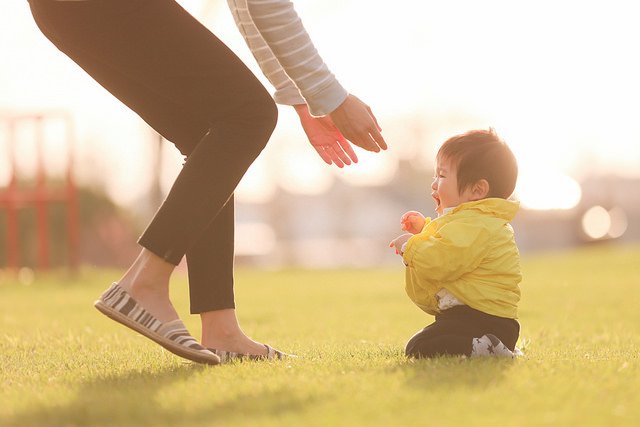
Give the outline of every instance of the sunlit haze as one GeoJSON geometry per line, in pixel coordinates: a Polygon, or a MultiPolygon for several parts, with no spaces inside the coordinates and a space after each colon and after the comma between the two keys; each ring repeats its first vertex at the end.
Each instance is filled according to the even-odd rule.
{"type": "MultiPolygon", "coordinates": [[[[588,174],[640,175],[640,78],[640,63],[636,54],[640,31],[636,2],[541,1],[533,3],[505,1],[435,1],[375,2],[363,0],[311,0],[294,2],[323,59],[345,87],[371,105],[391,149],[382,155],[357,151],[360,162],[343,170],[326,166],[307,143],[292,108],[281,107],[279,125],[269,146],[244,179],[236,195],[247,201],[266,202],[278,186],[293,193],[316,194],[324,192],[338,178],[356,185],[381,185],[393,178],[401,159],[412,159],[428,167],[439,144],[451,135],[473,128],[494,127],[512,148],[519,162],[520,174],[516,194],[524,206],[534,209],[569,209],[581,201],[580,179],[588,174]]],[[[85,182],[102,182],[114,200],[127,206],[145,194],[151,182],[153,134],[131,113],[54,47],[40,33],[30,17],[27,1],[5,3],[0,18],[0,111],[67,110],[76,118],[78,174],[85,182]]],[[[210,2],[184,0],[180,2],[231,47],[272,90],[257,68],[223,1],[210,2]]],[[[182,164],[182,157],[169,145],[164,150],[163,186],[166,191],[182,164]]],[[[46,147],[53,172],[63,170],[54,142],[46,147]]],[[[32,174],[29,147],[20,148],[21,169],[32,174]]],[[[9,179],[4,155],[0,155],[0,186],[9,179]]],[[[1,133],[0,150],[6,150],[6,133],[1,133]]],[[[599,210],[590,221],[601,224],[599,210]]]]}

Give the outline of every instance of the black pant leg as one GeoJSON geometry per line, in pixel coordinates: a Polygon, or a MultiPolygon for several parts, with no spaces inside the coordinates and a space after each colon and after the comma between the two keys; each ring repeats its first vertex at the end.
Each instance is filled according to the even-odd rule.
{"type": "Polygon", "coordinates": [[[486,334],[492,334],[499,338],[512,352],[519,336],[519,323],[514,319],[503,318],[484,313],[467,306],[458,306],[449,309],[436,316],[436,321],[413,336],[408,342],[405,349],[406,355],[410,357],[433,357],[439,355],[470,355],[472,348],[472,339],[481,337],[486,334]]]}
{"type": "Polygon", "coordinates": [[[186,253],[188,268],[190,295],[190,308],[192,314],[210,311],[235,308],[234,293],[233,287],[234,283],[233,271],[234,253],[234,201],[232,197],[217,216],[214,222],[209,225],[203,232],[201,237],[186,253]]]}
{"type": "Polygon", "coordinates": [[[465,330],[465,324],[460,319],[452,318],[437,318],[435,322],[425,328],[414,335],[407,343],[405,349],[405,353],[408,357],[421,358],[425,358],[434,357],[440,355],[470,355],[472,347],[472,337],[467,334],[465,330]]]}

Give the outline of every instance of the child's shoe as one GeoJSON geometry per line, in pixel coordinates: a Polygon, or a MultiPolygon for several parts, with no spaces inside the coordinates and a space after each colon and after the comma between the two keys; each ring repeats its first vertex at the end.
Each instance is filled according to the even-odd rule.
{"type": "Polygon", "coordinates": [[[515,358],[514,353],[510,350],[493,334],[487,334],[479,338],[472,338],[472,348],[471,357],[485,357],[489,356],[515,358]]]}

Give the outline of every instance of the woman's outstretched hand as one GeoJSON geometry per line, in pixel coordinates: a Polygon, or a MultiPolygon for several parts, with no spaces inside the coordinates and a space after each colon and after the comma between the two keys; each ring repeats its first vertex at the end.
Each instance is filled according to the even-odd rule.
{"type": "Polygon", "coordinates": [[[370,107],[355,96],[350,94],[341,105],[332,112],[329,115],[337,128],[346,139],[352,143],[368,151],[376,152],[387,149],[387,145],[381,134],[381,129],[370,107]]]}
{"type": "Polygon", "coordinates": [[[303,128],[311,144],[323,160],[329,165],[334,164],[340,168],[352,163],[357,163],[358,159],[352,147],[335,125],[329,116],[319,117],[314,117],[310,115],[306,104],[294,105],[299,117],[303,128]]]}
{"type": "Polygon", "coordinates": [[[300,119],[303,128],[311,144],[323,160],[328,164],[334,164],[340,168],[358,162],[358,158],[351,145],[352,143],[368,151],[378,152],[387,149],[387,145],[381,134],[381,129],[369,106],[353,95],[348,95],[344,102],[327,116],[319,117],[311,116],[305,104],[295,105],[295,109],[300,119]]]}

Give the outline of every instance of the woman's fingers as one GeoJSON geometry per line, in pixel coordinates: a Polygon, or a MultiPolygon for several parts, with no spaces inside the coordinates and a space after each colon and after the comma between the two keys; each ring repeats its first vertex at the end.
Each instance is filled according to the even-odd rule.
{"type": "Polygon", "coordinates": [[[348,164],[352,163],[345,157],[348,162],[348,163],[344,161],[338,153],[331,147],[327,147],[325,150],[329,155],[334,164],[340,168],[344,168],[345,163],[348,164]]]}
{"type": "Polygon", "coordinates": [[[380,151],[380,147],[376,140],[372,138],[370,134],[368,129],[366,130],[351,134],[351,137],[345,135],[352,143],[368,151],[376,152],[376,153],[380,151]]]}
{"type": "Polygon", "coordinates": [[[354,163],[358,163],[358,158],[351,144],[341,135],[337,141],[337,143],[342,150],[347,154],[352,161],[354,163]]]}
{"type": "Polygon", "coordinates": [[[341,145],[336,141],[331,148],[327,148],[333,151],[337,157],[339,157],[342,162],[344,162],[344,164],[349,165],[352,163],[350,156],[345,151],[341,145]]]}
{"type": "Polygon", "coordinates": [[[350,165],[353,163],[357,163],[358,160],[356,155],[349,143],[345,141],[344,144],[335,143],[331,146],[327,145],[314,145],[314,148],[323,161],[329,165],[334,164],[340,168],[342,168],[346,165],[350,165]]]}
{"type": "Polygon", "coordinates": [[[319,145],[314,147],[323,160],[329,165],[334,164],[339,168],[343,168],[345,164],[351,164],[350,160],[345,156],[346,162],[342,159],[340,155],[329,145],[319,145]]]}
{"type": "Polygon", "coordinates": [[[331,119],[343,136],[354,144],[366,150],[374,152],[378,152],[382,149],[387,149],[387,145],[379,130],[379,126],[370,108],[355,96],[349,95],[341,105],[330,114],[331,119]]]}
{"type": "Polygon", "coordinates": [[[374,141],[382,150],[386,150],[388,147],[385,140],[380,132],[379,127],[376,122],[376,126],[374,129],[370,130],[369,134],[374,141]]]}
{"type": "Polygon", "coordinates": [[[366,107],[369,113],[373,119],[379,132],[382,132],[382,129],[379,124],[377,120],[377,119],[373,113],[373,112],[369,106],[367,105],[366,107]]]}
{"type": "Polygon", "coordinates": [[[325,150],[323,146],[314,146],[315,149],[324,162],[331,166],[332,163],[332,159],[330,154],[325,150]]]}

